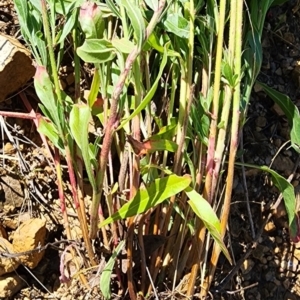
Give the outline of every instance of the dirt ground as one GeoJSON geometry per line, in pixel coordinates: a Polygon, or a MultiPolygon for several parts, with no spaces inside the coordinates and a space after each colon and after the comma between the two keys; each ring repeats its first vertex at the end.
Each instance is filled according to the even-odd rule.
{"type": "MultiPolygon", "coordinates": [[[[15,272],[22,279],[19,291],[10,299],[100,299],[98,287],[99,278],[96,270],[90,278],[94,289],[87,291],[76,281],[70,286],[60,283],[62,277],[61,268],[67,267],[72,273],[72,261],[66,256],[62,262],[63,245],[55,242],[64,238],[53,164],[37,133],[32,120],[6,117],[0,120],[2,141],[0,163],[0,236],[11,241],[20,223],[44,215],[49,221],[44,230],[42,224],[38,233],[34,233],[34,240],[40,232],[44,232],[46,241],[45,252],[37,266],[30,268],[24,263],[19,265],[15,272]]],[[[267,175],[257,170],[249,169],[243,170],[237,166],[228,236],[226,241],[230,247],[231,254],[237,264],[240,260],[240,268],[236,271],[221,256],[211,294],[212,299],[268,299],[291,300],[300,299],[300,246],[291,244],[287,224],[287,219],[284,207],[280,205],[265,225],[264,221],[271,206],[278,198],[278,192],[267,175]],[[247,208],[247,200],[250,204],[250,212],[247,208]],[[257,243],[253,243],[257,236],[257,243]]],[[[271,99],[256,84],[252,96],[247,120],[241,141],[241,152],[246,163],[270,166],[286,178],[290,177],[296,191],[300,189],[300,172],[297,153],[286,144],[289,139],[289,127],[286,119],[271,99]]],[[[273,8],[268,12],[263,39],[263,65],[258,80],[289,96],[296,105],[300,107],[300,2],[291,0],[282,6],[273,8]]],[[[0,31],[15,38],[19,37],[19,26],[13,8],[13,1],[2,1],[0,8],[0,31]]],[[[28,113],[28,106],[18,90],[0,104],[0,111],[28,113]]],[[[31,81],[23,87],[24,94],[34,110],[38,103],[31,81]]],[[[71,66],[65,66],[63,77],[64,81],[63,85],[67,90],[72,83],[71,66]]],[[[72,229],[76,232],[77,221],[74,217],[74,225],[72,229]]],[[[80,243],[74,246],[80,252],[80,243]]],[[[161,294],[161,299],[167,298],[161,294]]],[[[70,211],[71,217],[75,213],[70,211]]]]}

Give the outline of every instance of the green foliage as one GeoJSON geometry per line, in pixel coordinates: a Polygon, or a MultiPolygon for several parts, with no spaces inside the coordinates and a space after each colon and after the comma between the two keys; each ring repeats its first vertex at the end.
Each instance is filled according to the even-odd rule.
{"type": "Polygon", "coordinates": [[[108,218],[104,221],[100,223],[99,228],[100,228],[117,220],[123,219],[143,213],[161,203],[167,199],[179,193],[185,189],[190,184],[191,180],[189,177],[183,177],[175,175],[170,175],[161,179],[157,179],[152,183],[145,189],[139,189],[139,190],[132,200],[123,205],[121,209],[117,212],[108,218]]]}
{"type": "Polygon", "coordinates": [[[189,36],[189,24],[187,20],[184,17],[177,13],[172,13],[168,15],[167,15],[166,19],[164,22],[164,23],[166,30],[182,38],[188,38],[189,36]]]}
{"type": "Polygon", "coordinates": [[[156,91],[163,72],[167,62],[167,50],[166,50],[168,45],[166,45],[164,49],[164,54],[161,62],[159,66],[159,71],[157,76],[151,87],[146,95],[139,105],[140,106],[136,107],[132,114],[128,117],[123,120],[118,128],[118,130],[122,128],[143,110],[144,110],[153,98],[154,95],[156,91]]]}
{"type": "Polygon", "coordinates": [[[88,142],[88,131],[89,123],[91,119],[91,113],[90,108],[86,105],[81,105],[75,104],[70,113],[70,121],[69,119],[70,129],[71,133],[78,146],[81,151],[89,181],[93,188],[96,189],[95,175],[92,169],[91,161],[96,158],[94,153],[91,154],[90,148],[88,142]]]}
{"type": "Polygon", "coordinates": [[[134,0],[121,0],[121,4],[125,7],[126,11],[131,22],[132,27],[133,27],[136,38],[136,41],[139,49],[141,49],[144,42],[145,36],[145,24],[140,7],[139,8],[138,4],[139,3],[134,0]]]}
{"type": "Polygon", "coordinates": [[[46,112],[46,116],[57,126],[64,127],[63,107],[60,105],[58,105],[58,100],[57,95],[54,90],[54,85],[47,72],[45,67],[41,66],[37,66],[36,75],[35,73],[34,83],[35,89],[39,98],[42,103],[44,108],[44,112],[46,112]]]}
{"type": "Polygon", "coordinates": [[[228,260],[232,263],[230,255],[222,239],[221,232],[221,228],[220,223],[215,213],[212,208],[206,200],[198,193],[192,188],[189,187],[184,190],[190,200],[188,202],[191,207],[197,216],[201,219],[212,236],[214,238],[228,260]]]}
{"type": "Polygon", "coordinates": [[[277,91],[263,83],[259,82],[265,92],[282,110],[286,116],[288,120],[288,122],[291,128],[290,136],[291,138],[291,142],[293,149],[299,153],[300,153],[300,118],[299,111],[297,107],[291,100],[288,96],[277,91]]]}
{"type": "Polygon", "coordinates": [[[83,45],[79,47],[78,46],[77,52],[78,56],[86,62],[98,64],[99,63],[104,63],[110,61],[114,59],[115,55],[114,46],[113,48],[112,43],[107,40],[103,39],[86,39],[83,45]]]}
{"type": "Polygon", "coordinates": [[[295,227],[292,228],[291,225],[293,225],[294,219],[295,218],[296,202],[294,190],[294,188],[291,183],[290,183],[283,177],[273,170],[270,169],[264,166],[263,165],[260,169],[264,171],[269,173],[272,177],[272,180],[274,184],[282,194],[287,212],[289,221],[289,225],[292,232],[293,237],[297,231],[295,227]]]}
{"type": "Polygon", "coordinates": [[[85,3],[80,10],[79,16],[79,20],[81,27],[82,31],[84,32],[86,40],[87,39],[102,39],[105,28],[105,24],[103,18],[103,14],[99,6],[96,5],[96,3],[89,2],[85,2],[85,3]]]}
{"type": "Polygon", "coordinates": [[[20,27],[22,35],[26,42],[30,47],[34,56],[38,63],[38,64],[46,66],[48,62],[46,46],[41,29],[42,31],[42,22],[40,13],[41,9],[41,5],[39,1],[34,2],[35,6],[30,3],[30,1],[18,0],[14,1],[16,11],[18,15],[19,21],[21,26],[20,27]]]}
{"type": "Polygon", "coordinates": [[[114,267],[116,260],[118,255],[124,247],[125,243],[123,239],[118,245],[107,263],[104,268],[101,275],[100,280],[100,289],[102,293],[104,298],[108,300],[111,299],[111,288],[110,290],[111,282],[111,277],[114,267]]]}
{"type": "MultiPolygon", "coordinates": [[[[270,6],[280,1],[247,1],[249,12],[244,20],[239,12],[244,1],[232,1],[226,6],[222,0],[218,4],[214,1],[169,1],[147,0],[143,3],[135,0],[77,1],[35,1],[16,0],[15,4],[24,39],[31,48],[38,65],[34,81],[35,90],[41,102],[40,108],[43,115],[39,120],[38,131],[46,135],[67,162],[74,201],[74,207],[78,213],[90,259],[94,256],[91,241],[101,231],[105,248],[110,249],[109,236],[113,236],[114,240],[123,240],[114,223],[109,234],[107,225],[127,218],[126,223],[138,229],[139,234],[153,230],[171,238],[174,234],[182,243],[174,250],[168,239],[162,249],[164,266],[160,271],[169,278],[174,278],[174,288],[178,270],[175,262],[183,256],[195,270],[185,270],[197,277],[190,279],[188,297],[192,298],[192,292],[200,269],[202,286],[207,269],[198,267],[209,264],[210,246],[214,244],[212,257],[216,258],[221,250],[231,263],[230,255],[222,239],[226,232],[226,221],[222,217],[230,208],[230,201],[233,179],[233,165],[238,145],[238,135],[245,121],[251,91],[261,67],[262,59],[261,39],[265,16],[270,6]],[[71,97],[66,95],[59,85],[58,71],[65,58],[69,59],[74,54],[75,92],[71,97]],[[85,196],[84,181],[88,181],[92,189],[91,213],[81,216],[86,209],[77,199],[85,196]],[[87,99],[80,97],[80,81],[89,92],[87,99]],[[199,250],[199,239],[202,234],[201,242],[209,247],[202,247],[207,253],[190,254],[199,250]],[[222,164],[226,159],[225,145],[229,145],[230,165],[222,164]],[[237,18],[232,25],[229,13],[232,9],[237,18]],[[93,70],[90,74],[83,74],[86,67],[93,70]],[[98,222],[99,212],[103,213],[102,222],[98,222]],[[225,202],[220,191],[226,189],[225,202]],[[95,132],[90,132],[91,124],[95,127],[95,132]],[[140,221],[146,217],[147,225],[140,221]],[[205,257],[206,261],[200,261],[199,257],[205,257]]],[[[291,142],[295,150],[299,152],[299,111],[287,97],[262,84],[265,91],[281,108],[287,116],[291,129],[291,142]]],[[[272,176],[274,183],[283,195],[288,214],[292,237],[297,236],[297,225],[295,219],[295,199],[292,186],[280,175],[265,167],[260,167],[272,176]]],[[[106,264],[100,279],[100,288],[105,299],[111,299],[110,281],[118,254],[124,245],[124,240],[118,246],[106,264]]],[[[62,174],[58,171],[58,186],[63,190],[62,174]]],[[[128,232],[128,244],[132,241],[132,232],[128,232]]],[[[156,287],[156,275],[150,274],[156,287]]],[[[136,295],[129,287],[129,296],[136,295]]],[[[215,264],[208,267],[209,272],[215,268],[215,264]]],[[[142,286],[148,281],[141,277],[142,286]]],[[[69,217],[63,210],[65,222],[69,217]]],[[[148,270],[154,270],[158,266],[152,265],[148,270]]],[[[61,202],[65,201],[61,192],[61,202]]]]}

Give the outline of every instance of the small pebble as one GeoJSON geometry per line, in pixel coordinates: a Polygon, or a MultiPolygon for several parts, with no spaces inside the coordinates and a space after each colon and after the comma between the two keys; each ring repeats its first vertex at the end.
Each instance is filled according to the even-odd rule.
{"type": "Polygon", "coordinates": [[[290,282],[291,284],[290,279],[286,278],[283,282],[283,285],[285,289],[288,289],[290,286],[290,282]]]}
{"type": "Polygon", "coordinates": [[[268,281],[270,281],[274,282],[275,278],[275,274],[274,270],[272,270],[268,271],[265,275],[265,279],[268,281]]]}
{"type": "Polygon", "coordinates": [[[279,247],[275,247],[274,252],[275,254],[280,253],[280,248],[279,247]]]}
{"type": "Polygon", "coordinates": [[[282,76],[282,69],[280,68],[278,68],[275,72],[276,75],[281,76],[282,76]]]}
{"type": "Polygon", "coordinates": [[[264,256],[261,260],[260,258],[261,263],[263,264],[267,264],[267,260],[264,256]]]}
{"type": "Polygon", "coordinates": [[[274,141],[274,145],[277,147],[279,147],[283,144],[282,143],[281,139],[275,139],[274,141]]]}
{"type": "Polygon", "coordinates": [[[291,49],[289,53],[290,58],[291,57],[295,57],[299,56],[299,50],[295,49],[291,49]]]}
{"type": "Polygon", "coordinates": [[[243,274],[246,274],[250,272],[255,264],[253,260],[249,259],[246,259],[243,263],[241,267],[241,270],[243,274]]]}
{"type": "Polygon", "coordinates": [[[295,275],[293,272],[289,271],[288,271],[286,275],[288,278],[292,278],[296,276],[295,275]]]}
{"type": "Polygon", "coordinates": [[[284,261],[281,261],[280,265],[280,269],[282,270],[283,273],[285,271],[287,267],[287,263],[286,260],[282,260],[284,261]]]}
{"type": "Polygon", "coordinates": [[[271,232],[276,230],[276,227],[272,221],[271,221],[267,223],[264,229],[265,229],[266,232],[271,232]]]}
{"type": "Polygon", "coordinates": [[[267,121],[266,117],[259,116],[255,121],[256,126],[257,126],[261,128],[265,127],[267,123],[267,121]]]}
{"type": "Polygon", "coordinates": [[[276,286],[281,286],[281,284],[282,284],[280,280],[276,279],[272,282],[274,282],[276,286]]]}
{"type": "Polygon", "coordinates": [[[288,261],[287,266],[288,269],[293,272],[296,272],[298,264],[298,260],[294,257],[292,259],[288,261]]]}

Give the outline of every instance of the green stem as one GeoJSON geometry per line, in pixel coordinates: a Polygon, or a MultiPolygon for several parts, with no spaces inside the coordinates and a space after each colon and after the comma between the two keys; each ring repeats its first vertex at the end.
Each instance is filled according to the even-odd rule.
{"type": "Polygon", "coordinates": [[[72,33],[73,39],[74,48],[73,57],[74,61],[75,83],[75,89],[74,102],[77,103],[79,102],[80,98],[80,60],[77,54],[78,40],[79,33],[78,32],[77,27],[75,24],[75,28],[72,33]]]}
{"type": "MultiPolygon", "coordinates": [[[[173,171],[176,175],[181,173],[182,155],[184,148],[190,109],[194,94],[193,89],[193,68],[194,46],[194,38],[195,32],[194,30],[195,14],[194,0],[189,1],[189,9],[184,12],[188,15],[189,22],[190,32],[189,30],[188,49],[185,59],[182,60],[181,69],[180,93],[179,106],[179,112],[177,130],[177,136],[176,143],[178,144],[178,148],[175,154],[174,161],[174,166],[173,171]]],[[[168,207],[167,213],[165,216],[164,225],[162,233],[165,235],[167,234],[169,224],[176,196],[170,197],[170,204],[168,207]]],[[[169,239],[164,252],[165,257],[163,262],[164,268],[162,271],[161,276],[163,279],[166,269],[171,259],[170,251],[174,245],[172,243],[173,239],[169,239]]],[[[152,278],[155,281],[157,275],[157,271],[152,278]]],[[[179,219],[176,220],[179,222],[179,219]]]]}
{"type": "Polygon", "coordinates": [[[211,196],[211,188],[212,180],[214,169],[214,160],[215,146],[217,135],[217,129],[219,109],[220,90],[221,74],[221,66],[223,50],[224,31],[225,21],[226,4],[226,0],[220,0],[219,24],[219,27],[217,33],[218,36],[217,41],[215,68],[214,89],[213,100],[212,115],[210,128],[209,133],[208,149],[207,160],[207,174],[205,184],[204,193],[204,197],[210,202],[212,201],[211,196]]]}
{"type": "MultiPolygon", "coordinates": [[[[217,184],[219,179],[220,169],[224,152],[227,134],[229,117],[230,109],[232,102],[233,89],[235,88],[228,85],[225,85],[224,89],[224,93],[223,108],[221,114],[220,123],[223,126],[218,130],[217,144],[214,159],[215,164],[214,171],[214,176],[212,177],[211,194],[211,201],[213,201],[217,188],[217,184]]],[[[230,26],[229,31],[229,42],[227,56],[224,57],[225,63],[228,63],[231,69],[234,70],[234,66],[235,40],[235,33],[236,29],[235,26],[230,26]]],[[[231,0],[230,20],[230,24],[236,24],[236,15],[237,17],[236,8],[236,0],[231,0]]]]}
{"type": "Polygon", "coordinates": [[[59,105],[63,106],[63,104],[61,92],[60,88],[58,75],[55,58],[52,40],[49,24],[49,20],[48,19],[46,2],[45,0],[41,0],[42,6],[42,15],[44,30],[45,35],[48,47],[50,62],[51,67],[52,75],[54,82],[55,90],[59,104],[59,105]]]}
{"type": "MultiPolygon", "coordinates": [[[[238,135],[239,129],[240,107],[240,94],[241,66],[242,44],[242,36],[243,14],[243,0],[239,0],[235,1],[232,1],[232,4],[236,4],[236,7],[230,8],[236,10],[236,23],[229,25],[235,27],[235,43],[234,70],[234,74],[238,74],[238,79],[239,81],[235,88],[233,97],[232,118],[231,133],[230,152],[227,170],[228,171],[226,185],[224,201],[222,212],[220,217],[221,223],[221,234],[223,238],[225,235],[230,209],[232,189],[233,187],[234,167],[237,149],[238,149],[238,135]]],[[[216,268],[218,259],[221,251],[219,246],[215,243],[214,244],[211,259],[209,274],[207,280],[205,290],[202,290],[206,295],[212,281],[216,268]]]]}

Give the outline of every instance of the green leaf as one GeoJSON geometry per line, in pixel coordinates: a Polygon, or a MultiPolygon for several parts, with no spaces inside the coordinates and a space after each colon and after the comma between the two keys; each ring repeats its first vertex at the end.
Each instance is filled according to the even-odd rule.
{"type": "Polygon", "coordinates": [[[261,171],[268,172],[271,176],[274,184],[282,194],[286,209],[288,217],[291,236],[291,237],[295,237],[297,233],[297,223],[295,222],[296,210],[296,198],[294,192],[294,186],[283,177],[273,170],[265,166],[260,166],[249,164],[245,164],[237,163],[236,161],[236,165],[244,165],[242,166],[263,170],[261,171]]]}
{"type": "Polygon", "coordinates": [[[150,139],[144,142],[140,142],[136,140],[129,135],[127,135],[127,139],[128,141],[131,145],[134,151],[137,155],[141,155],[151,153],[158,151],[165,151],[174,152],[177,150],[178,146],[175,142],[169,140],[161,139],[150,139]]]}
{"type": "Polygon", "coordinates": [[[189,36],[189,22],[183,17],[176,13],[172,13],[172,14],[167,15],[166,19],[164,22],[164,24],[166,28],[166,30],[182,38],[188,38],[189,36]]]}
{"type": "Polygon", "coordinates": [[[47,137],[49,138],[49,139],[53,144],[56,148],[60,149],[61,152],[64,153],[64,150],[63,143],[60,137],[56,128],[53,123],[50,123],[46,121],[42,118],[41,117],[38,121],[38,129],[37,127],[38,132],[43,134],[47,137]]]}
{"type": "Polygon", "coordinates": [[[296,210],[296,200],[294,192],[294,188],[292,184],[289,182],[283,177],[273,170],[265,166],[261,166],[260,169],[264,171],[269,173],[272,177],[272,180],[274,184],[282,194],[286,209],[288,217],[291,234],[291,236],[295,235],[297,233],[297,229],[295,226],[294,222],[296,210]]]}
{"type": "Polygon", "coordinates": [[[109,300],[110,298],[111,300],[111,292],[110,288],[111,282],[111,277],[112,273],[115,263],[117,257],[120,252],[123,248],[125,244],[125,240],[121,241],[113,253],[106,265],[101,274],[100,281],[100,289],[105,299],[109,300]]]}
{"type": "Polygon", "coordinates": [[[41,32],[35,32],[37,33],[33,34],[30,40],[32,44],[32,46],[31,48],[35,54],[34,56],[38,61],[41,60],[41,63],[45,66],[49,65],[48,64],[48,52],[45,41],[44,40],[41,32]],[[38,52],[37,50],[38,48],[38,52]]]}
{"type": "Polygon", "coordinates": [[[255,1],[251,1],[250,6],[250,14],[252,23],[250,23],[251,28],[253,29],[253,27],[258,30],[260,38],[261,38],[265,22],[265,18],[268,11],[274,1],[275,0],[266,0],[262,1],[256,0],[255,1]]]}
{"type": "Polygon", "coordinates": [[[161,128],[160,128],[159,132],[154,135],[153,134],[150,138],[150,140],[155,140],[166,139],[171,140],[174,136],[176,131],[177,125],[178,124],[172,124],[165,126],[161,128]]]}
{"type": "Polygon", "coordinates": [[[90,92],[88,96],[88,104],[91,109],[97,100],[97,98],[99,91],[100,81],[99,68],[100,68],[98,64],[96,64],[93,78],[92,83],[90,90],[90,92]]]}
{"type": "Polygon", "coordinates": [[[114,15],[120,19],[122,18],[120,13],[119,10],[119,9],[115,3],[111,0],[106,0],[106,3],[107,5],[113,13],[114,15]]]}
{"type": "Polygon", "coordinates": [[[120,12],[119,13],[119,8],[115,5],[114,1],[110,0],[107,0],[105,1],[107,5],[113,13],[116,16],[114,17],[118,17],[120,19],[122,18],[120,12]]]}
{"type": "Polygon", "coordinates": [[[91,152],[90,150],[88,136],[88,129],[89,123],[91,116],[91,112],[89,106],[85,105],[74,104],[72,109],[70,113],[70,119],[69,121],[70,125],[71,133],[75,140],[82,153],[82,155],[86,170],[89,180],[94,190],[96,189],[95,175],[93,172],[91,165],[91,159],[94,159],[94,157],[90,157],[91,152]]]}
{"type": "Polygon", "coordinates": [[[30,0],[30,3],[34,6],[37,11],[41,12],[42,8],[41,1],[39,0],[30,0]]]}
{"type": "Polygon", "coordinates": [[[164,53],[164,47],[160,45],[159,40],[155,32],[152,32],[147,41],[147,45],[148,44],[156,50],[161,53],[164,53]]]}
{"type": "Polygon", "coordinates": [[[100,223],[99,228],[100,228],[115,221],[137,215],[143,213],[149,209],[161,203],[165,200],[179,193],[189,186],[191,179],[187,177],[183,177],[175,175],[171,175],[160,179],[157,179],[146,188],[148,189],[139,189],[137,193],[134,198],[121,207],[118,212],[107,218],[107,219],[100,223]]]}
{"type": "Polygon", "coordinates": [[[190,119],[191,117],[192,122],[191,126],[193,130],[195,130],[198,136],[202,142],[206,145],[207,145],[209,132],[210,120],[208,116],[205,112],[206,106],[206,102],[208,107],[209,100],[200,95],[199,99],[193,103],[191,110],[190,119]]]}
{"type": "MultiPolygon", "coordinates": [[[[79,7],[85,0],[62,0],[64,1],[59,0],[55,0],[55,10],[57,13],[62,15],[65,16],[75,7],[79,7]]],[[[41,1],[39,0],[38,0],[39,2],[41,1]]]]}
{"type": "Polygon", "coordinates": [[[48,117],[49,117],[54,124],[59,128],[64,122],[61,117],[62,117],[61,111],[62,107],[58,103],[56,95],[54,92],[54,87],[50,78],[44,66],[37,66],[35,75],[34,80],[34,84],[36,92],[40,100],[49,113],[48,117]]]}
{"type": "Polygon", "coordinates": [[[274,0],[272,4],[272,6],[281,5],[289,1],[290,0],[274,0]]]}
{"type": "Polygon", "coordinates": [[[225,83],[227,81],[232,89],[235,85],[233,71],[231,67],[228,62],[223,62],[222,65],[222,75],[223,75],[225,79],[225,83]]]}
{"type": "Polygon", "coordinates": [[[159,72],[155,80],[150,89],[145,97],[134,111],[129,117],[122,121],[120,125],[117,129],[118,130],[124,127],[125,123],[126,124],[142,111],[148,105],[152,99],[155,93],[159,82],[160,82],[162,75],[163,72],[167,62],[167,49],[166,47],[169,45],[165,45],[165,50],[164,53],[160,66],[159,72]]]}
{"type": "Polygon", "coordinates": [[[259,83],[265,92],[282,110],[286,116],[288,120],[288,122],[291,128],[290,137],[291,135],[291,143],[293,148],[299,153],[300,153],[300,119],[299,111],[296,105],[294,105],[290,98],[286,95],[281,93],[270,87],[260,82],[259,83]]]}
{"type": "Polygon", "coordinates": [[[144,42],[145,36],[145,23],[140,9],[139,6],[137,6],[136,2],[129,0],[121,0],[121,3],[125,8],[127,12],[135,33],[137,40],[137,44],[139,48],[140,49],[141,49],[144,42]]]}
{"type": "Polygon", "coordinates": [[[117,39],[118,38],[113,38],[112,41],[112,45],[121,53],[129,54],[133,50],[135,46],[132,42],[125,38],[117,39]]]}
{"type": "Polygon", "coordinates": [[[66,21],[67,20],[63,27],[63,29],[61,33],[60,37],[57,43],[59,44],[59,43],[63,42],[69,33],[70,33],[73,28],[77,18],[77,11],[75,10],[73,10],[71,14],[66,17],[66,21]]]}
{"type": "Polygon", "coordinates": [[[23,25],[25,27],[24,29],[27,29],[28,27],[26,28],[26,24],[28,15],[28,10],[29,10],[28,6],[28,2],[27,1],[19,0],[15,0],[14,3],[15,8],[18,15],[18,19],[20,23],[22,29],[23,25]]]}
{"type": "Polygon", "coordinates": [[[111,43],[108,41],[104,39],[86,39],[83,44],[83,45],[77,48],[77,53],[78,55],[83,61],[91,63],[102,63],[113,60],[115,56],[115,51],[111,43]]]}
{"type": "Polygon", "coordinates": [[[178,145],[174,142],[169,140],[163,139],[157,140],[159,139],[154,139],[150,138],[146,143],[149,143],[151,147],[151,148],[150,152],[163,151],[165,150],[171,152],[176,152],[178,145]]]}
{"type": "Polygon", "coordinates": [[[246,72],[247,76],[248,74],[250,84],[253,85],[260,71],[262,63],[263,56],[262,51],[262,47],[258,30],[255,28],[251,28],[248,32],[246,36],[246,43],[247,47],[245,47],[244,55],[243,56],[245,60],[246,72]]]}
{"type": "Polygon", "coordinates": [[[82,29],[85,34],[86,39],[99,39],[103,37],[104,27],[105,25],[103,19],[103,14],[99,6],[95,3],[86,1],[82,5],[80,9],[79,17],[79,21],[82,29]]]}
{"type": "Polygon", "coordinates": [[[185,191],[190,200],[188,202],[191,207],[196,215],[202,220],[205,226],[208,230],[222,251],[230,263],[232,262],[230,255],[222,239],[221,234],[221,227],[220,222],[212,208],[210,204],[198,193],[190,187],[186,187],[185,191]]]}
{"type": "Polygon", "coordinates": [[[158,0],[145,0],[146,4],[154,11],[156,11],[158,8],[158,0]]]}

